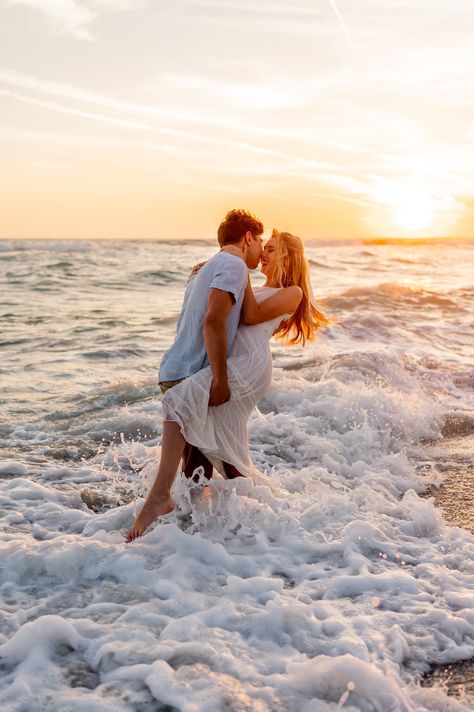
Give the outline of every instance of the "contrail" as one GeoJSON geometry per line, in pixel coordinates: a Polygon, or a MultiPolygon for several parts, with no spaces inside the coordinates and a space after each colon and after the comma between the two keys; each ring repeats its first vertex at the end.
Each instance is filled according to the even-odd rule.
{"type": "Polygon", "coordinates": [[[355,46],[346,26],[337,6],[334,0],[329,0],[329,2],[334,11],[344,33],[355,54],[357,52],[355,46]]]}

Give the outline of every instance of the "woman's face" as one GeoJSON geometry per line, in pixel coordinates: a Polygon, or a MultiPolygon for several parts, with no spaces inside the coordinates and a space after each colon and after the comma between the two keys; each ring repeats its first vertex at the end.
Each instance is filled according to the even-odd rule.
{"type": "Polygon", "coordinates": [[[267,240],[264,246],[262,255],[261,260],[261,272],[268,278],[273,276],[274,269],[276,264],[276,260],[277,238],[272,237],[267,240]]]}

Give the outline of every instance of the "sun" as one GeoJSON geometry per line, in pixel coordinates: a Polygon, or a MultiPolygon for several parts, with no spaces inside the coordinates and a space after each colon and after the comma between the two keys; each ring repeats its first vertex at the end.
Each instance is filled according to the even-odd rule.
{"type": "Polygon", "coordinates": [[[426,230],[432,226],[440,207],[427,185],[418,181],[397,182],[390,180],[379,180],[374,188],[373,196],[376,202],[382,205],[388,213],[393,223],[404,231],[411,233],[418,233],[426,230]]]}
{"type": "Polygon", "coordinates": [[[404,230],[414,232],[426,229],[432,224],[437,211],[437,205],[427,190],[422,187],[408,187],[401,190],[398,195],[391,211],[394,222],[404,230]]]}

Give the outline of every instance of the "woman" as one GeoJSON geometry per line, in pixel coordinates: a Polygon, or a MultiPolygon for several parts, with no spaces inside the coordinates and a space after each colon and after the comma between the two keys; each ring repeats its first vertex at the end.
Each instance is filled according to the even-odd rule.
{"type": "Polygon", "coordinates": [[[231,400],[218,407],[208,408],[211,371],[208,367],[189,377],[165,393],[163,397],[164,421],[177,423],[180,429],[174,428],[171,437],[164,432],[159,473],[143,507],[127,535],[127,541],[132,541],[143,534],[146,528],[159,516],[170,512],[175,508],[170,492],[185,441],[199,448],[218,471],[227,477],[229,464],[235,476],[247,476],[257,483],[264,479],[253,466],[249,455],[247,425],[251,411],[267,391],[272,380],[272,359],[269,342],[272,335],[289,344],[303,344],[314,339],[317,329],[327,324],[328,320],[315,307],[302,240],[288,233],[275,231],[266,243],[261,260],[261,271],[267,277],[264,286],[253,290],[249,278],[242,307],[242,319],[227,364],[231,400]]]}

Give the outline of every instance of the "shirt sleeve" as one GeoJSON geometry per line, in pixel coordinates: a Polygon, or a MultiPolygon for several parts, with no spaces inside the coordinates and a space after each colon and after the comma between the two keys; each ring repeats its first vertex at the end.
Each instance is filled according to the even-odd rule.
{"type": "Polygon", "coordinates": [[[234,303],[237,302],[245,289],[247,282],[248,273],[246,265],[242,260],[236,258],[227,261],[219,266],[215,274],[209,287],[229,292],[231,295],[234,303]]]}

